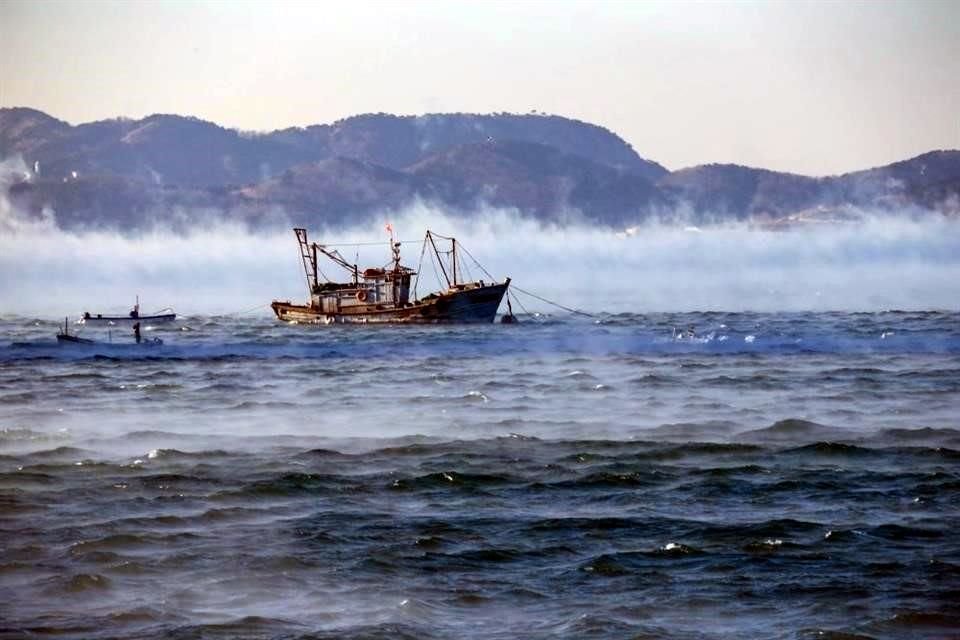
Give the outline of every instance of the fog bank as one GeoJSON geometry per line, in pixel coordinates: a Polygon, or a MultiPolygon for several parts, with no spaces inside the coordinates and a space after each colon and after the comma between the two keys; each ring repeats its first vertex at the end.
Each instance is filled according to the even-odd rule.
{"type": "MultiPolygon", "coordinates": [[[[425,229],[456,237],[497,280],[510,276],[516,285],[569,306],[591,311],[623,312],[716,310],[741,311],[956,309],[960,295],[960,222],[940,217],[911,218],[875,217],[858,224],[816,226],[784,232],[761,230],[742,225],[698,228],[648,224],[623,233],[585,226],[549,227],[505,210],[487,210],[466,221],[420,204],[379,223],[335,232],[311,228],[311,240],[326,243],[380,243],[373,246],[340,246],[343,256],[364,266],[387,264],[389,256],[385,223],[389,221],[403,242],[404,263],[416,267],[422,251],[419,242],[425,229]]],[[[269,303],[272,299],[304,300],[308,293],[293,232],[286,230],[253,232],[243,226],[225,223],[183,235],[164,230],[130,236],[104,230],[75,233],[59,230],[53,218],[24,223],[7,206],[0,214],[0,311],[7,313],[59,316],[127,310],[139,294],[145,312],[171,306],[180,314],[234,312],[269,303]]],[[[438,288],[432,266],[424,259],[420,295],[438,288]]],[[[543,303],[519,296],[529,310],[556,311],[543,303]]],[[[335,264],[320,264],[330,278],[347,277],[335,264]]],[[[470,276],[487,278],[464,257],[470,276]]]]}

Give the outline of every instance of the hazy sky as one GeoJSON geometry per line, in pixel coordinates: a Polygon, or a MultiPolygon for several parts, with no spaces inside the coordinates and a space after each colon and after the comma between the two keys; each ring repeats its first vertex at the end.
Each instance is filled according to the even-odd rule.
{"type": "Polygon", "coordinates": [[[938,148],[960,148],[960,1],[924,2],[719,3],[526,1],[522,2],[205,2],[0,1],[0,106],[30,106],[75,124],[119,115],[138,117],[158,112],[193,115],[231,127],[256,131],[326,122],[362,112],[546,112],[590,121],[613,129],[645,156],[672,169],[707,162],[731,162],[810,174],[834,173],[880,165],[938,148]]]}

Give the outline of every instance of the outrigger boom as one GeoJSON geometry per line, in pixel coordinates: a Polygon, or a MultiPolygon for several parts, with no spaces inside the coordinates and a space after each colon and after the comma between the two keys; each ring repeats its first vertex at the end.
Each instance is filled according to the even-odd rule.
{"type": "Polygon", "coordinates": [[[297,305],[287,301],[275,301],[270,305],[279,319],[288,322],[331,323],[490,323],[494,320],[501,301],[509,286],[510,278],[501,283],[480,281],[461,282],[462,269],[458,269],[458,249],[456,240],[426,231],[421,258],[429,245],[447,284],[447,289],[411,301],[411,282],[415,296],[418,272],[400,263],[400,242],[390,239],[391,263],[386,267],[360,269],[358,265],[349,262],[336,250],[326,245],[309,242],[306,229],[294,228],[310,294],[309,304],[297,305]],[[318,265],[318,254],[322,254],[351,274],[351,282],[342,283],[326,279],[318,265]],[[450,241],[450,252],[440,251],[436,240],[450,241]],[[450,255],[450,270],[444,263],[444,255],[450,255]]]}

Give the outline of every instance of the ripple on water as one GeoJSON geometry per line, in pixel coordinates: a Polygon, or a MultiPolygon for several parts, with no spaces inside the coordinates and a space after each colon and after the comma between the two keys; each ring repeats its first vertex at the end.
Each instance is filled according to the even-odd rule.
{"type": "MultiPolygon", "coordinates": [[[[737,637],[946,638],[960,626],[952,607],[960,580],[956,526],[960,432],[949,397],[957,392],[958,314],[626,314],[599,325],[560,319],[511,327],[357,329],[276,326],[269,320],[191,319],[192,332],[169,332],[169,358],[67,356],[54,345],[0,347],[0,415],[0,497],[4,630],[8,637],[135,638],[449,638],[658,637],[712,640],[737,637]],[[703,342],[670,340],[671,328],[692,325],[703,342]]],[[[0,318],[0,326],[21,342],[52,341],[54,326],[25,328],[0,318]]]]}

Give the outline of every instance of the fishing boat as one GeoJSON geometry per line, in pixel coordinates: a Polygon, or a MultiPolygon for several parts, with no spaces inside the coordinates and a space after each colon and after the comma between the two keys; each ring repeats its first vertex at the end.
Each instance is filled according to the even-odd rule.
{"type": "Polygon", "coordinates": [[[108,341],[106,342],[81,337],[75,334],[70,334],[69,329],[68,318],[65,318],[63,329],[58,331],[57,336],[58,344],[66,346],[80,346],[114,348],[139,347],[152,347],[164,345],[162,338],[153,338],[141,339],[138,324],[134,328],[134,341],[129,343],[123,342],[113,342],[112,337],[112,333],[108,334],[108,341]]]}
{"type": "MultiPolygon", "coordinates": [[[[332,324],[337,323],[404,323],[421,324],[444,323],[492,323],[510,283],[510,277],[501,282],[479,280],[463,281],[464,263],[460,252],[467,253],[454,238],[442,236],[428,230],[423,241],[420,264],[417,271],[400,263],[400,243],[395,241],[389,226],[391,259],[385,266],[361,269],[358,265],[349,262],[332,246],[309,242],[304,228],[294,228],[310,294],[309,303],[301,305],[285,301],[273,301],[271,307],[279,320],[294,323],[332,324]],[[416,299],[416,291],[424,255],[428,255],[443,275],[446,288],[416,299]],[[318,259],[321,254],[350,274],[348,282],[320,281],[323,272],[318,268],[318,259]]],[[[474,264],[493,280],[491,276],[473,259],[474,264]]]]}
{"type": "Polygon", "coordinates": [[[132,325],[139,322],[140,323],[152,325],[172,322],[176,319],[176,315],[172,309],[164,309],[153,314],[143,315],[140,312],[139,298],[137,296],[135,305],[127,315],[111,315],[95,314],[85,311],[80,321],[81,324],[85,324],[93,326],[103,326],[132,325]]]}
{"type": "Polygon", "coordinates": [[[94,340],[83,338],[77,335],[70,335],[68,327],[68,320],[66,317],[62,331],[58,330],[57,337],[58,344],[66,344],[89,345],[96,344],[94,340]]]}

